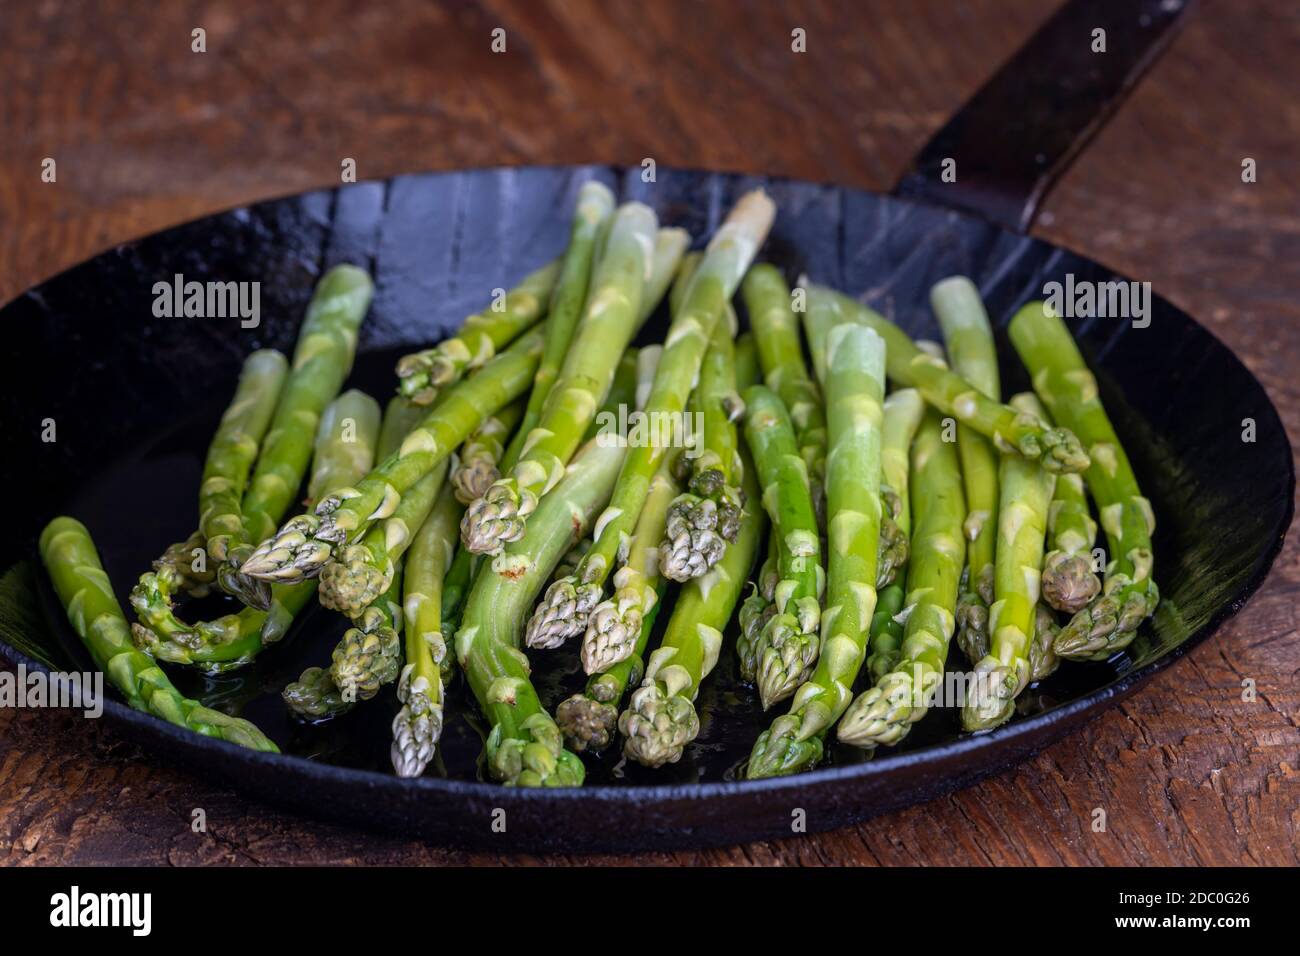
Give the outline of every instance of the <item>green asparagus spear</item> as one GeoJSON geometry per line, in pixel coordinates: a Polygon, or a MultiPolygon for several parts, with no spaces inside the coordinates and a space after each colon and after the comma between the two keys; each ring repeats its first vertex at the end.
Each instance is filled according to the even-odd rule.
{"type": "MultiPolygon", "coordinates": [[[[956,642],[973,664],[988,652],[987,618],[993,590],[993,569],[997,522],[999,453],[990,440],[964,424],[958,424],[957,435],[968,512],[964,526],[967,542],[967,566],[963,574],[956,614],[956,642]]],[[[996,351],[992,331],[978,289],[966,277],[954,276],[940,281],[931,289],[930,300],[942,328],[954,371],[991,400],[1000,400],[1001,391],[996,351]]]]}
{"type": "Polygon", "coordinates": [[[248,536],[241,507],[241,500],[262,439],[269,426],[287,374],[287,360],[280,352],[268,349],[255,352],[245,361],[234,397],[223,416],[215,436],[209,448],[199,492],[200,528],[207,542],[208,556],[215,561],[226,560],[229,543],[248,544],[248,536]]]}
{"type": "Polygon", "coordinates": [[[644,619],[651,613],[657,601],[661,576],[658,559],[658,549],[677,487],[672,477],[672,459],[666,457],[651,481],[646,500],[627,546],[627,559],[613,578],[615,590],[611,598],[598,604],[591,613],[581,649],[581,658],[585,672],[591,675],[603,672],[632,655],[642,632],[644,619]]]}
{"type": "MultiPolygon", "coordinates": [[[[281,639],[297,614],[316,596],[316,580],[271,586],[268,612],[248,607],[210,621],[187,624],[177,617],[168,599],[172,589],[168,568],[160,568],[156,573],[143,575],[129,599],[141,622],[131,627],[136,646],[163,661],[193,666],[209,674],[226,672],[247,665],[264,647],[281,639]]],[[[312,479],[318,494],[349,485],[361,478],[373,464],[379,425],[378,403],[360,391],[352,390],[341,395],[326,408],[317,431],[312,479]]]]}
{"type": "Polygon", "coordinates": [[[583,668],[591,675],[585,691],[566,700],[557,708],[556,719],[570,746],[577,752],[602,750],[612,740],[623,695],[629,683],[637,683],[644,672],[643,659],[652,626],[666,582],[658,571],[657,548],[677,486],[672,477],[672,462],[667,458],[652,480],[651,488],[631,540],[627,562],[614,576],[615,592],[612,599],[598,605],[592,613],[582,649],[583,668]]]}
{"type": "Polygon", "coordinates": [[[45,528],[40,539],[40,550],[43,562],[71,623],[96,663],[132,707],[204,735],[215,737],[257,750],[276,752],[278,748],[250,722],[210,709],[181,695],[152,658],[133,647],[128,624],[116,599],[93,542],[85,526],[70,517],[56,517],[45,528]]]}
{"type": "Polygon", "coordinates": [[[389,588],[396,563],[403,555],[430,512],[447,475],[449,463],[445,458],[403,494],[392,514],[375,522],[356,543],[344,546],[323,568],[319,576],[319,597],[323,606],[355,618],[389,588]]]}
{"type": "MultiPolygon", "coordinates": [[[[743,195],[715,235],[685,289],[679,310],[673,317],[644,411],[653,432],[658,433],[662,423],[679,421],[715,325],[722,319],[727,303],[770,229],[775,210],[773,202],[760,190],[743,195]]],[[[594,542],[575,577],[552,583],[529,624],[528,646],[554,646],[586,630],[587,616],[602,597],[604,586],[640,512],[651,480],[669,446],[655,434],[635,443],[625,461],[609,507],[598,522],[594,542]]]]}
{"type": "Polygon", "coordinates": [[[415,403],[399,395],[390,398],[385,408],[379,432],[376,459],[381,462],[398,450],[407,435],[421,423],[429,412],[429,408],[415,403]]]}
{"type": "Polygon", "coordinates": [[[1055,473],[1080,472],[1088,467],[1088,457],[1075,434],[1066,428],[1053,428],[1040,420],[1020,412],[986,395],[956,372],[950,371],[942,360],[923,351],[898,327],[862,304],[834,290],[810,283],[807,287],[809,313],[827,311],[839,315],[842,321],[856,321],[875,329],[887,343],[887,375],[898,385],[917,388],[929,404],[993,441],[1000,452],[1016,452],[1029,459],[1041,461],[1044,467],[1055,473]]]}
{"type": "MultiPolygon", "coordinates": [[[[803,360],[798,322],[792,308],[791,293],[778,269],[768,264],[756,264],[749,271],[742,285],[742,292],[758,348],[766,385],[778,394],[789,411],[798,444],[812,483],[814,502],[820,516],[824,511],[823,494],[827,440],[826,415],[817,383],[811,378],[803,360]]],[[[824,359],[824,351],[817,351],[818,360],[824,359]]]]}
{"type": "MultiPolygon", "coordinates": [[[[1048,512],[1052,498],[1054,476],[1036,464],[1014,455],[1004,455],[999,475],[1000,491],[999,531],[995,567],[995,600],[989,614],[990,653],[975,664],[973,682],[962,713],[962,724],[967,731],[989,730],[1007,721],[1013,713],[1015,697],[1028,685],[1031,675],[1030,651],[1035,627],[1048,512]]],[[[1041,414],[1041,407],[1031,393],[1013,396],[1012,405],[1031,414],[1041,414]]]]}
{"type": "Polygon", "coordinates": [[[364,475],[373,464],[377,453],[376,435],[382,445],[380,408],[372,397],[356,388],[343,393],[325,408],[318,427],[308,486],[307,503],[309,507],[331,490],[349,485],[364,475]]]}
{"type": "MultiPolygon", "coordinates": [[[[619,717],[618,726],[625,739],[623,755],[647,766],[656,767],[679,760],[686,745],[698,735],[700,725],[694,704],[700,685],[716,665],[723,638],[722,633],[734,611],[766,530],[766,516],[760,502],[756,470],[742,447],[742,487],[746,500],[737,539],[729,545],[723,557],[709,572],[686,583],[677,597],[661,646],[651,654],[641,686],[632,693],[626,710],[619,717]]],[[[744,381],[753,381],[755,370],[744,381]]]]}
{"type": "MultiPolygon", "coordinates": [[[[292,360],[292,370],[285,385],[242,504],[251,542],[259,542],[272,533],[297,493],[308,464],[321,413],[336,396],[352,365],[358,329],[371,301],[374,287],[368,274],[354,266],[340,265],[330,270],[319,281],[302,326],[292,360]]],[[[231,559],[240,564],[240,549],[231,549],[231,559]]]]}
{"type": "Polygon", "coordinates": [[[395,369],[399,378],[399,394],[417,405],[427,405],[433,402],[439,391],[456,383],[467,373],[483,366],[510,343],[539,322],[546,310],[548,299],[560,273],[560,262],[556,260],[527,275],[518,286],[506,293],[488,308],[467,318],[456,336],[446,339],[433,348],[403,356],[395,369]]]}
{"type": "Polygon", "coordinates": [[[457,466],[451,473],[451,483],[458,501],[467,505],[482,495],[490,485],[500,477],[498,466],[505,452],[507,441],[521,421],[525,411],[524,400],[519,399],[487,418],[466,440],[461,449],[457,466]]]}
{"type": "Polygon", "coordinates": [[[610,492],[626,450],[620,442],[593,440],[575,455],[560,482],[532,514],[525,536],[505,546],[501,555],[485,565],[476,578],[455,641],[456,654],[478,701],[492,726],[486,743],[488,773],[510,786],[579,786],[585,774],[580,759],[563,748],[560,730],[542,706],[529,679],[529,664],[518,646],[522,618],[563,553],[577,539],[581,537],[610,492]]]}
{"type": "Polygon", "coordinates": [[[734,360],[734,326],[729,322],[717,323],[701,367],[699,381],[690,398],[693,420],[702,424],[701,447],[689,462],[691,472],[688,487],[670,506],[659,562],[664,577],[682,582],[701,575],[716,563],[738,532],[742,504],[739,485],[739,441],[735,422],[744,411],[736,388],[734,360]]]}
{"type": "Polygon", "coordinates": [[[815,672],[795,693],[789,713],[776,719],[755,743],[746,769],[749,780],[791,773],[814,767],[823,757],[823,737],[850,704],[853,684],[866,656],[870,626],[877,602],[876,583],[880,526],[882,514],[880,494],[885,356],[884,342],[876,333],[862,326],[844,324],[830,329],[827,338],[827,398],[829,453],[827,457],[828,555],[827,606],[822,616],[821,648],[815,672]]]}
{"type": "Polygon", "coordinates": [[[442,489],[431,513],[419,530],[407,554],[404,578],[404,598],[406,663],[398,683],[398,697],[403,706],[392,723],[393,738],[391,757],[396,773],[403,777],[419,776],[431,760],[443,726],[444,666],[449,655],[442,625],[442,593],[444,578],[455,552],[462,507],[452,489],[448,487],[442,489]]]}
{"type": "Polygon", "coordinates": [[[401,604],[403,560],[397,560],[390,587],[356,619],[354,626],[348,629],[332,651],[330,668],[311,667],[305,670],[298,680],[285,686],[282,696],[289,708],[303,718],[313,721],[331,718],[349,710],[357,703],[374,697],[383,686],[397,679],[401,662],[401,630],[403,622],[401,604]]]}
{"type": "Polygon", "coordinates": [[[758,381],[761,373],[755,337],[749,332],[744,332],[736,339],[734,354],[737,389],[741,390],[758,381]]]}
{"type": "Polygon", "coordinates": [[[1034,386],[1055,419],[1078,433],[1094,459],[1085,476],[1107,538],[1111,557],[1101,595],[1071,619],[1054,643],[1058,655],[1070,659],[1103,659],[1129,645],[1142,621],[1154,612],[1160,597],[1153,576],[1151,537],[1156,522],[1149,501],[1142,496],[1126,454],[1101,404],[1095,378],[1089,371],[1063,322],[1040,303],[1029,303],[1016,314],[1008,328],[1012,342],[1032,376],[1034,386]]]}
{"type": "Polygon", "coordinates": [[[393,514],[403,494],[450,455],[486,417],[522,395],[531,382],[542,347],[542,332],[534,330],[526,333],[476,373],[450,389],[405,438],[398,450],[386,458],[354,487],[339,490],[321,499],[312,514],[299,515],[287,522],[275,536],[263,542],[243,565],[242,574],[269,581],[293,582],[317,575],[337,547],[358,540],[375,522],[393,514]]]}
{"type": "Polygon", "coordinates": [[[551,294],[545,345],[519,430],[502,459],[508,472],[521,456],[524,441],[540,421],[548,397],[559,373],[581,315],[595,264],[594,255],[598,239],[611,225],[615,201],[612,191],[599,182],[589,181],[579,189],[567,248],[562,259],[559,275],[551,294]]]}
{"type": "Polygon", "coordinates": [[[1096,541],[1097,527],[1090,514],[1082,477],[1078,475],[1058,476],[1048,518],[1050,552],[1045,556],[1042,580],[1042,597],[1051,608],[1071,614],[1076,613],[1095,601],[1101,590],[1101,583],[1094,571],[1092,551],[1096,541]]]}
{"type": "Polygon", "coordinates": [[[287,372],[287,361],[278,351],[264,350],[253,353],[244,363],[236,391],[223,416],[208,451],[199,494],[199,529],[184,542],[172,544],[153,565],[153,570],[144,574],[130,598],[134,604],[136,591],[146,596],[151,610],[170,621],[174,596],[181,590],[195,597],[205,596],[217,572],[207,564],[225,559],[231,538],[238,544],[248,542],[240,501],[261,440],[268,427],[287,372]]]}
{"type": "Polygon", "coordinates": [[[841,741],[863,748],[897,744],[928,710],[932,694],[942,678],[953,629],[959,579],[966,555],[962,526],[966,512],[957,448],[943,440],[943,422],[933,409],[924,416],[912,449],[911,498],[916,515],[912,552],[907,569],[907,614],[900,657],[893,669],[851,703],[836,731],[841,741]]]}
{"type": "Polygon", "coordinates": [[[811,676],[818,654],[818,634],[820,627],[820,599],[824,585],[819,536],[806,470],[796,443],[788,414],[777,395],[760,384],[745,390],[745,437],[759,471],[764,506],[777,534],[779,578],[773,591],[775,611],[764,623],[755,648],[755,674],[764,710],[788,697],[811,676]]]}
{"type": "Polygon", "coordinates": [[[528,435],[521,458],[508,475],[495,482],[484,496],[469,506],[462,524],[462,540],[471,551],[482,554],[497,554],[504,544],[522,537],[528,517],[544,495],[556,484],[608,392],[620,357],[633,338],[644,289],[657,221],[653,212],[641,203],[627,203],[615,215],[607,249],[592,281],[592,288],[555,385],[547,399],[538,425],[528,435]]]}

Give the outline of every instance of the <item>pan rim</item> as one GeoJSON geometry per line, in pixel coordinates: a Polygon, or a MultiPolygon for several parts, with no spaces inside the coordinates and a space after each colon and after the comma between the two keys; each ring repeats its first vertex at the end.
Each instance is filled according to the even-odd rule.
{"type": "MultiPolygon", "coordinates": [[[[1211,637],[1250,600],[1267,579],[1282,548],[1295,515],[1295,462],[1292,453],[1284,456],[1286,504],[1268,544],[1237,591],[1216,610],[1209,620],[1176,646],[1105,685],[1045,711],[982,734],[964,734],[948,741],[898,753],[885,753],[868,762],[820,768],[797,774],[760,780],[730,780],[699,783],[602,785],[542,790],[513,790],[489,781],[432,777],[404,778],[376,771],[329,764],[290,754],[257,752],[175,726],[110,698],[104,701],[105,714],[117,722],[202,755],[213,748],[240,763],[292,772],[304,779],[375,787],[410,795],[433,793],[476,798],[491,796],[496,804],[587,801],[636,803],[710,800],[739,793],[772,794],[825,784],[860,782],[887,777],[890,773],[957,756],[978,755],[991,771],[1022,761],[1023,756],[1008,762],[983,759],[984,752],[995,753],[1019,742],[1030,744],[1026,752],[1039,749],[1043,732],[1071,724],[1128,695],[1211,637]]],[[[366,184],[383,185],[401,177],[543,170],[608,170],[618,176],[635,167],[597,163],[505,164],[401,172],[340,187],[327,185],[254,199],[116,242],[0,303],[0,310],[56,279],[126,245],[245,209],[366,184]]],[[[750,178],[767,183],[792,183],[862,194],[904,205],[923,206],[952,216],[980,222],[1007,235],[1016,235],[1005,227],[967,212],[920,200],[826,181],[742,171],[665,165],[660,169],[686,175],[750,178]]],[[[1218,336],[1189,313],[1157,294],[1153,295],[1223,352],[1259,391],[1288,450],[1294,447],[1279,413],[1264,384],[1218,336]]],[[[1099,265],[1118,279],[1133,281],[1130,277],[1073,248],[1030,236],[1022,237],[1099,265]]],[[[0,656],[29,668],[48,672],[49,668],[0,640],[0,656]]]]}

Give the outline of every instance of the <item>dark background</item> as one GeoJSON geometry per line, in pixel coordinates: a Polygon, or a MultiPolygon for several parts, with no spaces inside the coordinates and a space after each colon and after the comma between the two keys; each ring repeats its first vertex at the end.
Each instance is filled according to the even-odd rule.
{"type": "MultiPolygon", "coordinates": [[[[338,183],[341,159],[356,158],[359,178],[483,165],[657,160],[660,164],[788,175],[887,191],[936,128],[1057,6],[1045,0],[911,0],[806,3],[530,0],[471,3],[33,3],[6,3],[0,23],[0,301],[113,244],[232,205],[338,183]],[[790,29],[807,30],[808,53],[790,53],[790,29]],[[57,159],[58,183],[40,182],[41,160],[57,159]],[[507,30],[507,54],[490,53],[490,32],[507,30]],[[190,52],[190,31],[207,30],[207,53],[190,52]]],[[[1297,547],[1292,541],[1252,604],[1211,640],[1131,699],[1018,768],[943,799],[835,833],[730,849],[641,856],[639,862],[1294,864],[1300,861],[1300,643],[1296,642],[1297,547]],[[1093,808],[1107,810],[1107,832],[1091,832],[1093,808]],[[1255,680],[1257,700],[1241,701],[1241,683],[1255,680]]],[[[1293,372],[1300,348],[1300,66],[1300,10],[1286,0],[1203,0],[1164,57],[1047,200],[1033,233],[1144,280],[1221,336],[1264,382],[1293,435],[1300,429],[1300,389],[1293,372]],[[1241,183],[1243,158],[1257,160],[1258,182],[1241,183]]],[[[299,820],[150,762],[106,728],[56,712],[0,709],[0,860],[15,863],[527,862],[529,858],[453,852],[299,820]],[[207,811],[208,833],[190,832],[192,808],[207,811]]]]}

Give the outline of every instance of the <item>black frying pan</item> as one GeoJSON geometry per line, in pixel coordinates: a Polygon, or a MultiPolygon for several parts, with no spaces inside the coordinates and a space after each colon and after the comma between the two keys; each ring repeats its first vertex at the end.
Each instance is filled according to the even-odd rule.
{"type": "MultiPolygon", "coordinates": [[[[70,512],[90,525],[120,597],[161,547],[189,533],[202,454],[244,355],[257,346],[290,347],[316,275],[340,260],[369,265],[378,288],[352,381],[382,396],[390,387],[393,358],[445,335],[484,298],[562,248],[576,187],[591,175],[655,207],[663,220],[705,237],[738,193],[761,183],[777,199],[779,216],[765,255],[780,265],[864,297],[918,336],[937,336],[925,302],[931,283],[955,272],[972,276],[997,320],[1068,273],[1092,282],[1120,278],[1094,262],[1023,236],[1046,189],[1163,44],[1182,12],[1168,2],[1070,3],[932,140],[894,197],[808,183],[660,168],[656,184],[608,167],[499,169],[408,177],[297,196],[220,214],[117,248],[32,290],[0,311],[11,348],[0,361],[7,383],[0,428],[11,533],[0,544],[0,654],[31,667],[89,667],[34,559],[34,536],[53,513],[70,512]],[[263,325],[244,333],[235,321],[153,319],[152,286],[177,272],[189,279],[261,280],[263,325]],[[1108,31],[1108,56],[1089,55],[1087,39],[1098,25],[1108,31]],[[57,421],[57,443],[39,441],[46,417],[57,421]],[[957,183],[940,176],[947,158],[956,158],[957,183]]],[[[581,791],[510,791],[478,780],[479,731],[463,689],[455,691],[439,763],[422,780],[399,780],[387,768],[389,705],[380,699],[320,729],[290,723],[277,697],[285,681],[327,656],[342,623],[316,610],[250,668],[219,680],[176,674],[186,692],[255,719],[286,752],[270,756],[205,739],[109,701],[105,716],[149,750],[229,781],[242,791],[313,814],[443,842],[536,850],[626,849],[731,842],[790,834],[797,810],[809,830],[828,829],[940,794],[1012,764],[1089,719],[1209,636],[1263,582],[1291,520],[1294,476],[1288,437],[1261,386],[1229,351],[1188,316],[1156,297],[1147,329],[1112,319],[1073,324],[1156,515],[1157,576],[1165,599],[1152,623],[1126,651],[1105,664],[1065,666],[1031,696],[1019,718],[990,735],[959,736],[950,713],[935,712],[896,750],[871,759],[839,749],[824,770],[763,782],[733,780],[764,720],[725,657],[703,691],[704,729],[681,763],[658,772],[596,759],[581,791]],[[1256,442],[1243,445],[1236,422],[1255,421],[1256,442]],[[492,828],[505,810],[506,840],[492,828]]],[[[538,685],[553,703],[582,679],[565,655],[538,655],[538,685]]],[[[1029,384],[1003,337],[1004,386],[1009,393],[1029,384]]]]}

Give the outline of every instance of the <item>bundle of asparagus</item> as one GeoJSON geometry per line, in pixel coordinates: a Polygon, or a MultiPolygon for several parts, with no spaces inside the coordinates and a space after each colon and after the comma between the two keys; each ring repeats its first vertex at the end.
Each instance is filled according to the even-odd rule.
{"type": "Polygon", "coordinates": [[[755,742],[744,775],[754,778],[805,771],[826,759],[829,739],[864,748],[896,745],[938,702],[954,638],[972,667],[960,719],[966,731],[986,731],[1011,718],[1018,695],[1066,661],[1102,659],[1125,648],[1158,601],[1150,542],[1154,519],[1067,327],[1038,302],[1020,309],[1008,329],[1036,390],[1003,402],[991,324],[975,285],[959,276],[937,283],[930,299],[947,347],[921,342],[851,297],[801,278],[793,292],[775,265],[754,262],[772,226],[776,207],[761,191],[742,196],[701,253],[684,254],[691,239],[638,202],[618,206],[606,186],[590,182],[578,192],[567,249],[440,343],[405,357],[382,424],[375,400],[355,390],[340,395],[371,289],[364,272],[345,266],[322,276],[291,364],[273,350],[251,355],[206,456],[195,534],[169,548],[130,594],[139,622],[129,631],[83,525],[57,517],[42,536],[41,552],[74,627],[130,704],[192,729],[265,750],[275,746],[250,725],[180,697],[158,664],[221,671],[243,666],[284,635],[313,595],[351,624],[329,659],[284,689],[285,704],[304,720],[328,720],[389,689],[402,705],[392,725],[391,760],[399,776],[420,776],[435,759],[455,663],[487,721],[486,771],[508,786],[580,786],[583,758],[621,739],[624,756],[652,768],[680,760],[700,731],[699,688],[721,661],[733,656],[759,707],[790,702],[755,742]],[[574,653],[589,677],[579,694],[544,702],[531,681],[529,653],[574,653]],[[250,606],[215,620],[186,624],[172,604],[218,585],[250,606]],[[661,346],[630,346],[669,288],[669,326],[661,346]],[[315,448],[304,512],[283,520],[315,448]],[[1095,546],[1099,524],[1112,553],[1101,581],[1095,546]],[[738,337],[737,292],[752,331],[738,337]]]}

